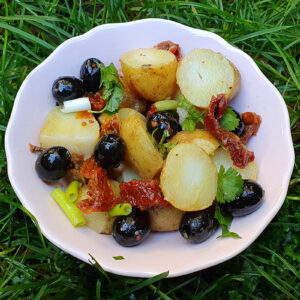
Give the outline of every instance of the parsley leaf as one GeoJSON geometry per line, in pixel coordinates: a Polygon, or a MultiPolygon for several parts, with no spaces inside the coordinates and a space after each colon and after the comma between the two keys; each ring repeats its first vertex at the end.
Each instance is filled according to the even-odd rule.
{"type": "Polygon", "coordinates": [[[228,131],[232,131],[236,129],[238,126],[240,121],[236,113],[229,107],[227,107],[223,116],[220,121],[220,126],[228,131]]]}
{"type": "Polygon", "coordinates": [[[216,238],[226,237],[241,238],[238,234],[229,230],[232,222],[233,217],[227,216],[222,215],[222,214],[218,205],[217,204],[215,211],[215,213],[214,218],[217,219],[222,229],[222,234],[216,238]]]}
{"type": "Polygon", "coordinates": [[[105,67],[102,65],[98,65],[100,66],[101,74],[101,79],[100,88],[103,88],[103,93],[102,98],[107,101],[106,106],[100,111],[102,112],[106,111],[112,113],[116,112],[118,110],[119,106],[123,99],[123,92],[122,94],[123,87],[119,79],[118,73],[113,63],[112,62],[109,66],[105,67]]]}
{"type": "Polygon", "coordinates": [[[183,108],[184,109],[188,112],[186,119],[183,122],[182,126],[183,130],[194,131],[196,127],[196,122],[202,122],[200,123],[204,124],[204,119],[203,121],[204,113],[204,112],[201,113],[181,95],[179,98],[179,107],[183,108]]]}
{"type": "Polygon", "coordinates": [[[225,170],[223,166],[224,165],[221,165],[218,176],[217,191],[216,200],[220,203],[230,202],[234,200],[235,200],[236,196],[238,196],[242,193],[243,189],[243,181],[242,176],[233,168],[229,168],[226,172],[225,170]]]}

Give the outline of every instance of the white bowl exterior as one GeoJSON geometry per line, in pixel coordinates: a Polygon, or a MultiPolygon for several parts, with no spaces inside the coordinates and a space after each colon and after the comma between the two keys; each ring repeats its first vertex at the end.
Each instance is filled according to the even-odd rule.
{"type": "Polygon", "coordinates": [[[36,218],[44,235],[52,242],[65,251],[86,262],[90,259],[89,252],[106,271],[128,276],[150,277],[169,270],[169,277],[182,275],[203,269],[220,263],[240,253],[254,241],[277,213],[284,201],[294,163],[294,154],[289,123],[289,118],[285,103],[278,91],[267,79],[249,56],[240,50],[233,47],[220,37],[212,33],[187,27],[174,22],[158,19],[148,19],[129,23],[101,25],[81,36],[68,40],[61,45],[41,64],[30,73],[24,81],[17,95],[10,121],[7,128],[5,144],[7,156],[9,178],[14,189],[22,203],[36,218]],[[34,169],[36,155],[29,152],[29,143],[39,145],[39,131],[43,126],[47,114],[55,104],[51,94],[52,83],[57,77],[70,75],[79,77],[80,66],[84,60],[90,57],[97,57],[106,65],[112,62],[119,68],[119,57],[131,49],[150,47],[164,40],[170,40],[181,45],[183,56],[195,48],[207,48],[221,53],[234,63],[241,75],[242,80],[241,91],[230,104],[239,111],[253,111],[262,116],[262,124],[256,137],[251,138],[247,146],[254,151],[259,171],[257,180],[265,190],[265,200],[263,206],[257,211],[249,216],[234,219],[231,230],[237,232],[243,239],[215,239],[220,233],[220,228],[215,235],[203,243],[194,245],[184,241],[178,232],[153,234],[142,244],[137,247],[125,248],[118,245],[111,236],[97,234],[88,228],[73,228],[62,211],[50,197],[52,188],[41,182],[34,169]],[[114,260],[113,256],[124,256],[125,260],[114,260]]]}

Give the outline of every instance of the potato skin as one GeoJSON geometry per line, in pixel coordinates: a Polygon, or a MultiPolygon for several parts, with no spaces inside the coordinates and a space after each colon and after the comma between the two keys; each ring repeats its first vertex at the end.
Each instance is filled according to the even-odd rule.
{"type": "Polygon", "coordinates": [[[174,135],[170,141],[171,144],[178,143],[178,144],[183,143],[192,143],[202,148],[208,155],[212,155],[219,146],[219,144],[218,140],[213,137],[208,131],[200,129],[196,129],[192,132],[188,131],[181,131],[174,135]]]}
{"type": "Polygon", "coordinates": [[[176,86],[176,79],[177,61],[175,55],[168,51],[152,48],[150,49],[137,49],[124,54],[120,59],[124,79],[129,85],[132,90],[139,96],[149,101],[153,102],[165,99],[173,94],[176,86]]]}
{"type": "Polygon", "coordinates": [[[137,112],[133,112],[128,115],[121,123],[120,130],[120,135],[124,140],[126,144],[126,154],[125,158],[129,163],[132,166],[136,169],[139,175],[143,179],[152,179],[161,169],[163,164],[163,160],[160,153],[158,151],[154,146],[152,142],[151,137],[146,128],[146,122],[145,117],[137,112]]]}
{"type": "Polygon", "coordinates": [[[177,209],[171,206],[170,207],[166,207],[157,209],[151,209],[149,210],[150,222],[151,231],[158,232],[175,231],[179,229],[179,225],[183,214],[184,212],[177,209]]]}

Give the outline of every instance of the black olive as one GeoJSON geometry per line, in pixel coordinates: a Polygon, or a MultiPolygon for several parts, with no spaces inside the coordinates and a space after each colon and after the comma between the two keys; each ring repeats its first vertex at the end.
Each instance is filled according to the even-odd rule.
{"type": "Polygon", "coordinates": [[[260,185],[253,181],[249,180],[244,180],[243,189],[243,193],[239,196],[237,196],[235,200],[231,202],[223,204],[220,204],[221,213],[225,215],[230,215],[236,217],[247,215],[253,212],[259,208],[262,204],[264,195],[264,191],[260,185]]]}
{"type": "Polygon", "coordinates": [[[46,181],[51,182],[55,181],[65,176],[67,172],[72,166],[71,156],[69,151],[65,148],[60,146],[56,146],[48,149],[41,153],[38,157],[35,164],[35,168],[38,175],[41,179],[46,181]]]}
{"type": "Polygon", "coordinates": [[[214,207],[210,207],[200,211],[186,212],[182,217],[179,229],[180,234],[188,241],[194,243],[200,243],[204,241],[214,234],[219,225],[217,220],[214,217],[214,207]]]}
{"type": "Polygon", "coordinates": [[[84,90],[83,82],[79,79],[75,77],[61,77],[57,79],[53,82],[52,89],[52,93],[54,98],[61,104],[65,101],[74,99],[82,97],[85,93],[85,88],[84,90]]]}
{"type": "Polygon", "coordinates": [[[101,77],[101,73],[99,65],[104,65],[101,61],[96,58],[90,58],[85,61],[81,67],[80,72],[80,78],[82,79],[86,92],[90,93],[94,93],[98,92],[100,84],[101,77]]]}
{"type": "Polygon", "coordinates": [[[150,226],[149,215],[147,211],[142,211],[137,208],[133,208],[132,213],[127,216],[120,216],[115,219],[113,226],[112,234],[115,240],[121,245],[127,247],[134,246],[139,244],[147,237],[150,232],[150,226]]]}
{"type": "Polygon", "coordinates": [[[237,135],[237,136],[241,136],[244,132],[245,128],[244,120],[243,122],[241,115],[235,110],[231,107],[230,107],[237,116],[238,120],[239,118],[239,123],[237,127],[231,132],[237,135]]]}
{"type": "Polygon", "coordinates": [[[153,135],[155,139],[159,142],[163,136],[164,130],[167,130],[170,136],[165,139],[167,140],[177,133],[177,132],[181,130],[181,128],[178,122],[178,120],[177,115],[178,116],[177,112],[169,111],[158,111],[160,112],[156,112],[151,115],[147,122],[147,128],[150,134],[154,133],[153,135]]]}
{"type": "Polygon", "coordinates": [[[94,156],[97,164],[106,169],[110,169],[118,167],[120,163],[124,158],[125,156],[125,152],[126,148],[124,140],[119,136],[115,134],[107,134],[102,137],[98,142],[95,147],[94,156]]]}

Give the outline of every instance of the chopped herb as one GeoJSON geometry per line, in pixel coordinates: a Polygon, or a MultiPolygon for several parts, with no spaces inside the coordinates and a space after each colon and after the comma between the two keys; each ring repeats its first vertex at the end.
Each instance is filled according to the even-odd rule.
{"type": "Polygon", "coordinates": [[[113,256],[113,259],[118,260],[123,260],[126,259],[122,256],[113,256]]]}
{"type": "Polygon", "coordinates": [[[240,121],[236,113],[229,107],[227,107],[223,116],[220,121],[220,126],[228,131],[232,131],[236,129],[238,126],[240,121]]]}
{"type": "Polygon", "coordinates": [[[173,144],[171,144],[168,142],[164,143],[165,139],[170,136],[169,132],[166,130],[164,130],[163,135],[159,143],[157,143],[154,137],[155,132],[159,129],[157,127],[152,133],[152,139],[153,145],[157,148],[161,155],[162,155],[163,159],[165,159],[168,153],[168,151],[175,147],[177,144],[177,142],[173,144]]]}
{"type": "Polygon", "coordinates": [[[234,168],[230,168],[226,171],[222,164],[219,169],[217,188],[217,193],[216,197],[217,203],[215,213],[215,219],[217,219],[221,226],[222,230],[222,234],[218,238],[222,237],[226,237],[241,238],[237,233],[231,232],[229,231],[233,217],[229,216],[223,216],[219,207],[218,203],[223,203],[230,202],[234,201],[236,197],[242,194],[243,190],[243,181],[242,177],[234,168]]]}
{"type": "Polygon", "coordinates": [[[196,127],[196,122],[202,122],[200,123],[204,124],[204,119],[203,121],[204,113],[206,112],[200,112],[181,95],[179,98],[180,101],[178,106],[184,109],[188,112],[186,119],[183,122],[182,126],[183,130],[194,131],[196,127]]]}
{"type": "Polygon", "coordinates": [[[222,229],[222,234],[216,238],[226,237],[241,238],[238,234],[229,230],[232,222],[233,217],[227,216],[222,215],[222,214],[218,205],[216,205],[216,208],[214,218],[217,219],[222,229]]]}
{"type": "Polygon", "coordinates": [[[103,65],[99,65],[101,70],[101,79],[100,88],[103,88],[103,93],[102,98],[107,101],[107,102],[106,106],[99,112],[104,112],[104,111],[112,113],[116,112],[119,108],[119,106],[123,99],[123,94],[122,92],[123,88],[122,84],[119,79],[118,73],[113,63],[112,62],[109,66],[105,67],[103,65]]]}
{"type": "Polygon", "coordinates": [[[234,168],[230,168],[225,172],[223,165],[221,165],[218,176],[218,182],[216,200],[220,203],[230,202],[234,200],[235,200],[236,196],[240,195],[242,193],[243,189],[243,181],[242,177],[234,168]]]}

